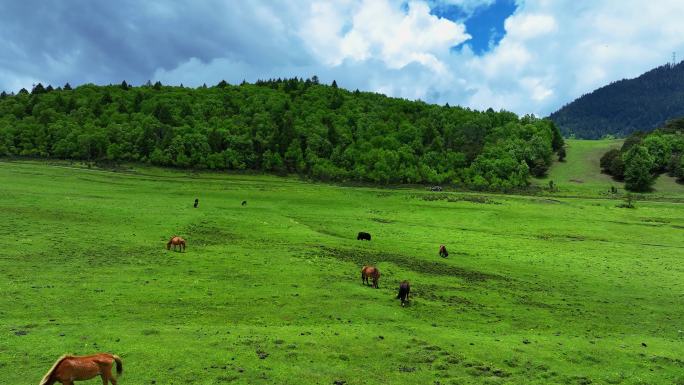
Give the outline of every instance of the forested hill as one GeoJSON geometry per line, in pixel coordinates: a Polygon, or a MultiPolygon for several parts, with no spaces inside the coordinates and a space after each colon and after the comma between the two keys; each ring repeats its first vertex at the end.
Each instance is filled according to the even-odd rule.
{"type": "Polygon", "coordinates": [[[651,131],[670,119],[684,116],[684,61],[674,66],[667,65],[656,68],[634,79],[622,80],[600,88],[575,100],[549,116],[557,124],[565,136],[574,135],[579,138],[596,139],[608,134],[623,137],[637,131],[651,131]]]}
{"type": "Polygon", "coordinates": [[[451,183],[473,188],[506,189],[527,186],[530,175],[543,175],[552,162],[554,152],[562,152],[562,137],[552,122],[528,116],[520,118],[511,112],[480,112],[458,107],[440,106],[388,97],[378,94],[339,89],[336,84],[322,86],[315,77],[311,79],[293,79],[260,81],[255,84],[230,85],[222,82],[215,86],[194,88],[163,86],[159,83],[134,88],[126,84],[105,86],[85,85],[73,89],[68,85],[55,89],[38,85],[30,92],[23,90],[15,95],[0,94],[0,156],[22,156],[71,159],[143,162],[162,166],[294,173],[320,180],[359,181],[378,183],[451,183]]]}

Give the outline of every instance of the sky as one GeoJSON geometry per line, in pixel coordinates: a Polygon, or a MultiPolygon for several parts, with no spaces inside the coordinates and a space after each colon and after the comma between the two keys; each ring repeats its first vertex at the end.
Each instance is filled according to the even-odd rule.
{"type": "Polygon", "coordinates": [[[230,83],[280,77],[317,77],[326,84],[336,80],[340,87],[376,92],[409,99],[481,109],[491,108],[545,116],[576,98],[610,82],[633,77],[672,60],[672,51],[684,56],[684,0],[414,0],[249,0],[186,0],[164,1],[111,0],[18,1],[0,1],[0,89],[12,93],[40,82],[45,85],[115,84],[124,80],[137,86],[148,81],[187,86],[213,85],[224,79],[230,83]]]}

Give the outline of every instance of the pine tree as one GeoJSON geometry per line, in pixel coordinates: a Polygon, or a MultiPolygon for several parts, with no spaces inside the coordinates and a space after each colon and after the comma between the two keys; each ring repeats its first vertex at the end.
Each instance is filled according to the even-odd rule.
{"type": "Polygon", "coordinates": [[[33,87],[31,94],[32,93],[34,95],[43,94],[47,92],[41,83],[39,83],[33,87]]]}

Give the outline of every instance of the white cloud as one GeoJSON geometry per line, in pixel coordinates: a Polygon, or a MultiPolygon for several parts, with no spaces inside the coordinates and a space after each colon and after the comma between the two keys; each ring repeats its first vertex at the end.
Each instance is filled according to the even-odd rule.
{"type": "Polygon", "coordinates": [[[418,63],[438,74],[445,74],[447,70],[441,58],[449,55],[449,49],[471,38],[465,31],[464,25],[430,14],[430,8],[425,2],[413,1],[408,4],[408,12],[402,9],[401,4],[387,0],[362,0],[337,3],[325,1],[311,4],[310,13],[299,30],[299,35],[310,50],[321,62],[333,66],[341,65],[345,60],[362,61],[373,58],[381,61],[390,69],[400,69],[411,63],[418,63]]]}
{"type": "Polygon", "coordinates": [[[533,14],[519,13],[508,18],[505,22],[505,29],[507,34],[514,36],[518,39],[523,40],[528,40],[534,38],[544,38],[548,39],[552,38],[551,34],[557,30],[557,24],[555,19],[553,16],[545,14],[533,14]]]}

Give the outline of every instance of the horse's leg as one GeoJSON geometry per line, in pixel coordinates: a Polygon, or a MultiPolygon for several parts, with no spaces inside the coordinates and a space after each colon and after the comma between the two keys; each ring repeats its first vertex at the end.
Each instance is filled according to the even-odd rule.
{"type": "Polygon", "coordinates": [[[103,385],[108,385],[111,381],[111,384],[116,385],[117,382],[113,375],[111,371],[112,367],[111,365],[107,365],[106,367],[102,368],[102,372],[101,375],[103,383],[103,385]]]}

